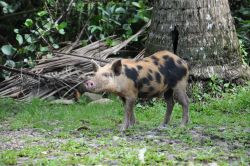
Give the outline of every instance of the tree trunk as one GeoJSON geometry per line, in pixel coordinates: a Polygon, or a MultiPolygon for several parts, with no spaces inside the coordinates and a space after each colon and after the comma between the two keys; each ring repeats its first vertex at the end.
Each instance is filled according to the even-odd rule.
{"type": "Polygon", "coordinates": [[[243,64],[239,49],[239,44],[232,17],[230,12],[228,0],[156,0],[154,4],[151,27],[147,44],[147,53],[152,53],[156,51],[166,49],[176,53],[178,55],[189,62],[191,69],[191,74],[196,78],[206,79],[214,75],[220,78],[229,80],[245,76],[248,70],[243,64]]]}

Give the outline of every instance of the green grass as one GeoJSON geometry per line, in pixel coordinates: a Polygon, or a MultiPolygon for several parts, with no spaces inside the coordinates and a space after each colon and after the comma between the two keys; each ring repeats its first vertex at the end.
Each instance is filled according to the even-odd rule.
{"type": "Polygon", "coordinates": [[[142,106],[139,104],[136,108],[136,117],[138,122],[135,126],[124,133],[119,133],[119,127],[123,120],[123,108],[121,102],[115,98],[113,103],[102,105],[87,105],[85,101],[72,105],[52,104],[48,102],[35,99],[29,103],[19,102],[9,99],[0,99],[0,139],[2,144],[8,144],[14,139],[11,134],[15,133],[21,133],[15,135],[22,146],[11,148],[3,148],[0,152],[0,165],[9,165],[13,164],[30,165],[72,165],[76,164],[131,165],[181,165],[190,164],[201,165],[215,162],[219,165],[246,165],[250,162],[249,158],[250,126],[250,85],[237,88],[234,94],[223,94],[223,98],[217,99],[212,98],[205,102],[191,103],[190,110],[191,121],[186,128],[180,128],[179,124],[181,120],[182,112],[180,105],[176,105],[170,125],[165,130],[157,130],[157,128],[163,120],[163,116],[165,112],[165,103],[161,100],[157,100],[151,105],[142,106]],[[138,158],[139,150],[145,148],[144,163],[138,158]],[[39,134],[21,134],[27,130],[34,131],[39,134]]]}

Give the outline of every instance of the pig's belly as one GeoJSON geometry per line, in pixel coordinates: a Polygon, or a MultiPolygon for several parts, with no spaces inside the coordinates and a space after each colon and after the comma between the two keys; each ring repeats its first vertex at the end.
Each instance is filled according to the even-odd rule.
{"type": "Polygon", "coordinates": [[[144,88],[138,91],[138,98],[145,98],[143,99],[150,98],[148,99],[155,97],[162,97],[164,93],[166,90],[166,88],[153,86],[151,86],[147,88],[144,88]]]}

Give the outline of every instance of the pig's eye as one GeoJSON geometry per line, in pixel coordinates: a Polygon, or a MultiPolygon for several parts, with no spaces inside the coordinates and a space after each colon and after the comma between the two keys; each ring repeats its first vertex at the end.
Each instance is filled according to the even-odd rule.
{"type": "Polygon", "coordinates": [[[110,73],[103,73],[102,75],[105,77],[111,77],[113,75],[110,73]]]}
{"type": "Polygon", "coordinates": [[[85,76],[87,76],[91,77],[95,76],[95,73],[93,72],[88,72],[90,73],[86,73],[85,76]]]}

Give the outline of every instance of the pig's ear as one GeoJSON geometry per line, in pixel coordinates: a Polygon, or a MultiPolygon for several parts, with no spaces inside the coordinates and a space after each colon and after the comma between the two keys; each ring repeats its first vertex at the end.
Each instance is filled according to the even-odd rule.
{"type": "Polygon", "coordinates": [[[121,60],[120,58],[119,60],[117,60],[114,62],[113,63],[111,67],[111,69],[115,74],[117,76],[121,74],[122,67],[121,60]]]}
{"type": "Polygon", "coordinates": [[[96,72],[100,67],[97,63],[96,61],[92,60],[91,61],[93,67],[93,71],[96,72]]]}

